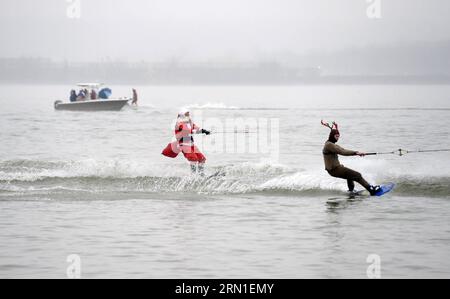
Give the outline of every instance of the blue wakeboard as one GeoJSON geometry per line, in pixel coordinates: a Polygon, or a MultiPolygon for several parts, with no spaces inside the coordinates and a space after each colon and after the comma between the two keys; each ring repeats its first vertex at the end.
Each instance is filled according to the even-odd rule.
{"type": "Polygon", "coordinates": [[[374,195],[380,197],[387,193],[388,193],[394,189],[396,185],[395,183],[389,183],[379,186],[381,187],[380,190],[374,195]]]}

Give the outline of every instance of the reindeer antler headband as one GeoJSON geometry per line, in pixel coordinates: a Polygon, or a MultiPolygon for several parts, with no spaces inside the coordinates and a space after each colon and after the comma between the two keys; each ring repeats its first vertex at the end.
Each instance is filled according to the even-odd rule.
{"type": "Polygon", "coordinates": [[[340,130],[338,129],[338,125],[337,123],[333,121],[332,125],[328,124],[330,123],[325,123],[322,119],[321,122],[321,124],[326,127],[327,127],[331,130],[340,130]]]}

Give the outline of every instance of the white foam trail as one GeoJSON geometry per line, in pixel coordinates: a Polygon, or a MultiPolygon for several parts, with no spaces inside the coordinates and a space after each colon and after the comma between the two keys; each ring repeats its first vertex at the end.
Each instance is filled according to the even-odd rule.
{"type": "Polygon", "coordinates": [[[333,179],[325,174],[310,174],[303,172],[298,172],[291,175],[287,175],[274,178],[269,180],[258,187],[261,191],[268,190],[285,190],[296,191],[319,190],[338,190],[345,191],[347,186],[340,181],[333,179]]]}
{"type": "Polygon", "coordinates": [[[247,162],[242,163],[234,165],[230,165],[219,167],[225,171],[227,175],[236,176],[256,176],[279,175],[285,173],[292,172],[293,170],[287,166],[277,163],[273,163],[269,161],[262,161],[257,163],[247,162]]]}
{"type": "Polygon", "coordinates": [[[193,104],[183,108],[187,108],[189,110],[200,109],[198,110],[207,109],[226,110],[237,110],[241,108],[234,106],[227,106],[226,104],[222,103],[213,103],[209,102],[205,104],[193,104]]]}
{"type": "MultiPolygon", "coordinates": [[[[79,192],[103,193],[108,192],[149,192],[154,193],[183,192],[189,192],[201,194],[239,194],[261,192],[299,193],[313,191],[347,191],[346,181],[329,176],[324,170],[301,170],[268,161],[253,163],[248,162],[231,165],[218,166],[209,168],[206,177],[192,176],[186,163],[173,163],[155,164],[150,161],[126,160],[88,160],[59,162],[37,161],[28,161],[24,160],[0,162],[0,191],[19,194],[44,193],[52,194],[79,192]]],[[[430,188],[439,188],[441,193],[447,192],[446,184],[450,176],[424,178],[422,173],[411,173],[403,174],[392,171],[375,175],[366,171],[366,169],[382,169],[388,163],[377,161],[367,161],[359,160],[350,166],[361,172],[370,183],[382,183],[393,181],[405,186],[402,190],[406,192],[420,183],[428,184],[430,188]]],[[[357,184],[358,191],[363,188],[357,184]]]]}
{"type": "Polygon", "coordinates": [[[86,160],[59,162],[48,162],[30,161],[16,162],[17,166],[8,167],[8,169],[0,170],[0,181],[14,181],[12,180],[33,182],[45,178],[64,178],[87,177],[112,178],[134,178],[148,176],[157,176],[161,177],[180,174],[182,173],[180,168],[175,167],[171,167],[172,172],[168,174],[166,165],[157,164],[151,161],[115,160],[106,160],[84,159],[86,160]]]}

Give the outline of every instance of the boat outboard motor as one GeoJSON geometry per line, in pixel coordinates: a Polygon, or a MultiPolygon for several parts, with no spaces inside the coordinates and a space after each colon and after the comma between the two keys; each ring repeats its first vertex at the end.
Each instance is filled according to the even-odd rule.
{"type": "Polygon", "coordinates": [[[54,104],[54,108],[57,109],[58,109],[58,105],[64,103],[62,101],[58,100],[59,101],[55,101],[54,104]]]}

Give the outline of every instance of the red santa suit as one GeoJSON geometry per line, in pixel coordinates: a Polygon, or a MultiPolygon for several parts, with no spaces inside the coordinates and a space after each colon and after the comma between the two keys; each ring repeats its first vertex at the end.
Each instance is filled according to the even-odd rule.
{"type": "Polygon", "coordinates": [[[175,135],[176,141],[171,143],[166,147],[162,153],[165,156],[172,158],[176,158],[181,151],[184,156],[189,162],[194,163],[198,163],[203,164],[206,162],[206,158],[200,151],[196,145],[195,147],[193,136],[191,135],[202,133],[201,127],[199,127],[190,120],[179,118],[175,126],[175,135]]]}

